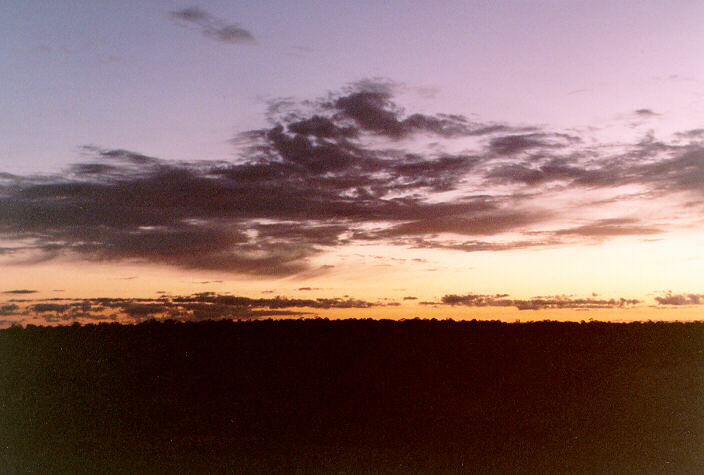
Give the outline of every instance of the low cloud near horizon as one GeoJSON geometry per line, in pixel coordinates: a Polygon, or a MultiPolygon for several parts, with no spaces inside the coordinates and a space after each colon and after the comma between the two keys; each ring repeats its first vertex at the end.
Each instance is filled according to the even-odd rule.
{"type": "Polygon", "coordinates": [[[704,305],[704,294],[674,294],[671,292],[667,292],[666,294],[654,297],[656,302],[661,305],[672,306],[695,305],[704,305]]]}
{"type": "Polygon", "coordinates": [[[642,302],[636,299],[620,298],[616,299],[576,298],[569,296],[556,296],[534,297],[530,299],[513,299],[507,294],[484,295],[478,294],[469,294],[463,295],[449,294],[442,297],[439,302],[421,302],[425,305],[441,305],[479,307],[514,307],[520,310],[569,309],[597,309],[620,308],[629,308],[642,302]]]}
{"type": "Polygon", "coordinates": [[[342,298],[313,298],[303,299],[278,296],[271,298],[252,298],[212,292],[203,292],[184,296],[162,295],[156,298],[116,298],[106,297],[84,298],[59,298],[14,300],[7,303],[0,303],[0,316],[17,316],[17,322],[54,324],[58,323],[114,321],[125,323],[135,323],[148,319],[171,319],[191,321],[218,319],[239,319],[243,320],[273,317],[315,317],[320,310],[343,309],[361,309],[397,305],[395,302],[373,302],[348,297],[342,298]]]}
{"type": "MultiPolygon", "coordinates": [[[[417,297],[407,296],[403,298],[404,304],[388,298],[371,301],[345,296],[341,298],[293,298],[281,296],[262,298],[256,298],[211,292],[202,292],[184,296],[170,295],[160,292],[157,298],[113,298],[109,297],[77,298],[12,299],[6,302],[0,302],[0,317],[14,317],[8,324],[69,324],[74,322],[89,323],[105,322],[138,323],[148,319],[191,321],[226,319],[245,320],[268,318],[314,318],[323,315],[334,315],[326,312],[343,309],[368,309],[409,305],[457,307],[513,307],[519,310],[545,310],[566,309],[577,310],[632,309],[646,304],[641,300],[629,298],[599,298],[594,294],[589,297],[580,297],[561,295],[533,297],[529,299],[516,299],[507,294],[447,294],[434,301],[420,301],[417,297]]],[[[704,294],[675,294],[668,292],[654,297],[657,308],[704,305],[704,294]]]]}

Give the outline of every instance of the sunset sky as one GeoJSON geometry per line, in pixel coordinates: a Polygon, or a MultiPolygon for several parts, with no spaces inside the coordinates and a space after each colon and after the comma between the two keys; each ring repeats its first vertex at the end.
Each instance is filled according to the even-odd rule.
{"type": "Polygon", "coordinates": [[[508,320],[702,320],[704,314],[704,1],[466,1],[460,2],[344,1],[69,1],[4,0],[0,10],[0,325],[140,320],[148,317],[206,318],[256,318],[274,316],[492,318],[508,320]]]}

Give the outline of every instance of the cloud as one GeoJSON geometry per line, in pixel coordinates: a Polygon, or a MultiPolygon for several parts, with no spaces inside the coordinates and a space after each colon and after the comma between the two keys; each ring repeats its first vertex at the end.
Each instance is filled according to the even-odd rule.
{"type": "Polygon", "coordinates": [[[549,217],[536,212],[522,212],[500,211],[495,209],[490,205],[481,202],[474,204],[468,204],[465,210],[467,216],[457,215],[451,215],[427,218],[397,225],[382,233],[386,236],[404,236],[425,235],[441,233],[448,233],[477,236],[498,234],[510,230],[514,230],[526,225],[535,224],[549,217]],[[485,205],[491,211],[485,212],[480,211],[485,205]]]}
{"type": "Polygon", "coordinates": [[[37,290],[21,289],[13,289],[15,290],[10,290],[4,291],[1,293],[8,294],[30,294],[39,292],[37,290]]]}
{"type": "Polygon", "coordinates": [[[130,317],[148,317],[163,313],[169,310],[171,307],[170,303],[159,302],[157,303],[128,303],[122,307],[122,311],[130,317]]]}
{"type": "Polygon", "coordinates": [[[267,307],[271,309],[277,309],[303,307],[324,309],[339,308],[368,308],[383,305],[379,303],[374,303],[358,299],[348,298],[328,298],[306,299],[294,299],[283,297],[251,299],[247,297],[222,295],[206,292],[191,296],[174,298],[173,301],[180,304],[196,302],[201,303],[208,303],[230,305],[244,307],[267,307]]]}
{"type": "Polygon", "coordinates": [[[629,218],[614,218],[612,219],[606,219],[598,220],[589,224],[555,231],[554,234],[558,236],[567,235],[586,237],[628,236],[648,235],[664,233],[662,229],[656,227],[640,225],[637,219],[629,218]]]}
{"type": "Polygon", "coordinates": [[[404,244],[410,247],[421,249],[439,249],[460,251],[467,252],[492,252],[507,251],[531,248],[536,247],[555,246],[563,243],[558,240],[542,239],[544,240],[525,240],[502,242],[496,242],[477,240],[470,240],[462,241],[418,238],[399,240],[399,244],[404,244]]]}
{"type": "Polygon", "coordinates": [[[344,309],[358,309],[399,305],[394,302],[372,302],[346,296],[342,298],[322,298],[296,299],[278,296],[273,298],[253,298],[209,292],[202,292],[191,295],[181,296],[162,296],[153,299],[145,298],[54,298],[28,303],[20,302],[0,305],[0,316],[17,315],[32,315],[48,323],[57,323],[77,321],[90,321],[119,320],[123,322],[138,322],[150,319],[203,320],[210,319],[250,319],[270,317],[292,317],[316,315],[316,310],[344,309]]]}
{"type": "Polygon", "coordinates": [[[650,109],[645,108],[641,108],[634,111],[634,114],[641,117],[652,117],[660,115],[661,114],[656,113],[650,109]]]}
{"type": "Polygon", "coordinates": [[[449,294],[442,297],[440,302],[420,302],[425,305],[436,305],[441,304],[453,306],[457,305],[473,307],[514,307],[520,310],[567,309],[590,309],[623,308],[639,304],[640,300],[623,298],[615,299],[575,298],[563,296],[535,297],[531,299],[511,299],[508,294],[485,295],[477,294],[469,294],[463,295],[449,294]]]}
{"type": "MultiPolygon", "coordinates": [[[[458,116],[401,115],[383,86],[369,84],[320,103],[308,119],[284,113],[270,128],[248,132],[241,162],[172,162],[126,150],[85,147],[86,161],[70,167],[64,175],[49,177],[11,177],[0,198],[0,236],[27,241],[39,259],[49,259],[66,253],[92,260],[154,262],[186,268],[198,268],[270,276],[294,274],[312,270],[307,261],[325,248],[346,244],[352,236],[369,239],[361,229],[372,223],[396,226],[387,236],[463,227],[474,222],[478,230],[486,220],[503,221],[497,205],[480,198],[447,203],[429,202],[423,194],[456,190],[463,175],[475,166],[478,158],[462,154],[436,153],[431,155],[368,147],[363,135],[368,131],[392,139],[418,132],[445,135],[474,132],[469,121],[458,116]],[[377,123],[366,115],[378,113],[387,118],[377,123]],[[460,216],[463,222],[453,222],[451,216],[460,216]],[[482,216],[472,217],[479,211],[485,212],[482,216]]],[[[188,18],[200,18],[200,11],[183,13],[188,18]]]]}
{"type": "Polygon", "coordinates": [[[213,16],[204,10],[196,6],[192,6],[180,10],[172,11],[169,13],[171,19],[184,26],[195,28],[204,36],[223,43],[238,44],[254,43],[255,39],[253,34],[236,23],[229,23],[213,16]]]}
{"type": "MultiPolygon", "coordinates": [[[[386,298],[373,302],[348,296],[333,298],[291,298],[282,296],[262,298],[255,298],[211,292],[201,292],[190,295],[174,296],[162,296],[154,298],[53,298],[35,301],[9,303],[0,305],[0,316],[32,316],[47,323],[59,323],[104,321],[139,322],[148,319],[172,319],[190,321],[213,319],[251,319],[273,317],[295,317],[316,315],[317,310],[358,309],[398,306],[399,302],[386,298]]],[[[538,296],[527,299],[516,299],[505,293],[489,294],[446,294],[436,301],[419,301],[415,296],[405,296],[402,301],[416,301],[418,305],[441,306],[491,307],[512,307],[523,310],[568,309],[578,310],[627,309],[640,304],[640,300],[628,298],[599,298],[594,292],[588,297],[578,297],[562,295],[538,296]]],[[[704,305],[704,294],[675,294],[669,292],[654,298],[657,303],[664,306],[704,305]]]]}
{"type": "Polygon", "coordinates": [[[433,115],[413,114],[403,118],[401,110],[395,107],[391,100],[392,94],[390,88],[376,86],[376,88],[368,88],[354,91],[331,102],[329,106],[338,112],[338,117],[350,119],[360,130],[398,139],[420,132],[447,137],[471,135],[476,132],[464,117],[453,115],[433,115]]]}
{"type": "Polygon", "coordinates": [[[253,319],[271,317],[297,317],[315,315],[311,312],[305,312],[290,310],[258,310],[245,307],[232,307],[213,305],[209,306],[205,305],[200,307],[192,308],[192,313],[190,319],[194,321],[216,319],[253,319]]]}
{"type": "Polygon", "coordinates": [[[531,133],[533,134],[511,135],[506,135],[492,138],[489,143],[489,151],[494,154],[501,155],[512,155],[531,150],[539,149],[562,148],[580,140],[576,137],[564,134],[531,133]]]}
{"type": "MultiPolygon", "coordinates": [[[[332,267],[315,265],[314,257],[349,244],[375,243],[470,252],[499,251],[571,244],[618,237],[664,234],[672,228],[673,212],[651,204],[649,216],[605,211],[614,203],[622,205],[667,197],[670,208],[681,201],[695,204],[704,201],[704,135],[693,129],[663,140],[647,135],[635,143],[595,144],[589,138],[542,128],[474,121],[463,115],[404,110],[396,101],[398,86],[386,81],[365,80],[310,101],[281,100],[270,103],[267,127],[246,131],[233,140],[239,154],[237,161],[171,161],[119,148],[84,147],[82,161],[53,176],[0,175],[0,240],[13,243],[0,248],[1,262],[26,264],[66,256],[96,261],[121,261],[155,263],[187,269],[215,270],[257,276],[312,276],[330,272],[332,267]]],[[[174,19],[193,26],[212,21],[214,17],[197,7],[171,12],[174,19]]]]}
{"type": "Polygon", "coordinates": [[[16,304],[0,304],[0,316],[2,316],[17,315],[19,310],[19,306],[16,304]]]}
{"type": "Polygon", "coordinates": [[[704,304],[704,294],[673,294],[669,291],[667,294],[660,296],[653,297],[659,305],[665,305],[678,306],[685,305],[699,305],[704,304]]]}
{"type": "Polygon", "coordinates": [[[37,303],[29,307],[29,310],[37,313],[50,312],[62,313],[72,307],[67,304],[45,303],[37,303]]]}
{"type": "Polygon", "coordinates": [[[704,128],[700,128],[696,129],[692,129],[685,131],[674,134],[679,138],[688,139],[700,139],[704,138],[704,128]]]}
{"type": "Polygon", "coordinates": [[[309,137],[322,138],[356,138],[363,134],[369,134],[399,140],[421,134],[443,138],[484,136],[496,133],[524,130],[523,128],[513,128],[505,124],[473,122],[463,115],[442,113],[434,114],[413,113],[409,114],[393,100],[398,85],[390,81],[376,79],[359,81],[350,85],[342,92],[314,102],[315,109],[305,116],[301,116],[299,111],[294,111],[286,116],[279,115],[287,111],[292,102],[288,100],[276,101],[270,104],[269,111],[275,114],[274,120],[287,123],[287,131],[309,137]]]}
{"type": "Polygon", "coordinates": [[[589,185],[605,178],[600,170],[583,168],[563,158],[554,158],[540,165],[533,162],[504,163],[491,168],[487,174],[487,178],[497,183],[517,183],[534,186],[557,181],[570,182],[577,184],[589,185]]]}

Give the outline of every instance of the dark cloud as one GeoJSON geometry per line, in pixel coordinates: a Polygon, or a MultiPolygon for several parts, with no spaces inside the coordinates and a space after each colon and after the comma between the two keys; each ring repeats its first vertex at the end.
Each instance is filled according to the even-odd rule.
{"type": "MultiPolygon", "coordinates": [[[[93,146],[83,148],[88,161],[71,167],[62,177],[12,177],[0,194],[0,235],[29,242],[38,259],[48,259],[68,253],[94,260],[130,260],[260,275],[286,275],[310,271],[308,260],[325,248],[347,243],[351,239],[370,239],[372,235],[359,229],[373,222],[395,227],[386,237],[456,229],[468,232],[490,233],[526,219],[508,215],[483,197],[452,202],[429,202],[426,194],[455,190],[466,173],[473,169],[480,159],[466,154],[422,154],[384,148],[369,148],[362,136],[368,132],[393,137],[421,132],[446,136],[476,132],[475,125],[460,116],[403,115],[392,102],[389,90],[367,82],[363,91],[358,84],[352,92],[320,102],[309,117],[284,112],[270,128],[249,132],[244,140],[243,162],[171,162],[121,149],[104,150],[93,146]],[[376,122],[370,117],[378,112],[383,118],[376,122]]],[[[183,13],[189,18],[203,15],[196,10],[183,13]]]]}
{"type": "Polygon", "coordinates": [[[472,122],[462,115],[452,114],[441,114],[429,115],[418,113],[408,115],[392,101],[394,85],[386,82],[370,81],[362,81],[349,88],[348,93],[325,103],[324,107],[335,112],[334,119],[348,125],[336,130],[345,132],[347,136],[355,136],[363,131],[395,139],[399,139],[419,133],[423,133],[446,138],[469,136],[480,136],[512,130],[512,128],[503,124],[485,124],[472,122]]]}
{"type": "MultiPolygon", "coordinates": [[[[83,148],[83,160],[56,176],[0,175],[0,238],[16,246],[0,248],[3,262],[35,263],[65,255],[98,261],[133,261],[264,276],[322,275],[332,267],[311,265],[313,256],[347,244],[378,242],[418,248],[450,249],[470,252],[519,249],[630,235],[639,236],[668,232],[668,219],[604,215],[604,220],[581,222],[579,205],[566,210],[541,198],[547,194],[579,197],[583,191],[637,188],[631,195],[581,203],[596,210],[609,201],[643,200],[686,192],[690,203],[704,199],[704,138],[696,129],[684,132],[671,141],[658,140],[652,134],[633,144],[589,145],[589,140],[540,128],[477,122],[456,114],[407,112],[395,102],[396,86],[388,82],[366,80],[320,99],[300,103],[290,100],[272,102],[269,112],[269,126],[240,134],[235,141],[240,154],[238,161],[174,162],[122,149],[83,148]],[[473,150],[447,152],[457,139],[473,145],[473,150]],[[435,140],[433,146],[420,144],[418,135],[435,140]]],[[[197,7],[172,12],[173,19],[193,25],[214,21],[211,15],[197,7]]]]}
{"type": "MultiPolygon", "coordinates": [[[[547,184],[560,183],[563,189],[613,189],[624,186],[638,186],[653,196],[679,192],[694,193],[701,196],[703,190],[701,184],[704,180],[704,146],[695,130],[674,135],[674,140],[667,142],[655,139],[651,134],[634,144],[620,144],[610,148],[602,145],[594,148],[586,147],[582,149],[571,147],[569,153],[542,151],[528,158],[518,158],[485,163],[483,168],[490,183],[517,184],[537,188],[547,184]],[[680,143],[685,138],[688,143],[680,143]]],[[[522,148],[511,147],[511,151],[520,151],[531,148],[524,143],[522,148]]]]}
{"type": "Polygon", "coordinates": [[[31,315],[48,323],[63,323],[75,321],[89,321],[118,320],[125,322],[139,322],[148,319],[204,320],[209,319],[250,319],[270,317],[294,317],[315,315],[316,310],[367,308],[399,305],[395,302],[371,302],[346,296],[342,298],[295,299],[285,297],[263,298],[253,298],[207,292],[203,292],[186,296],[164,296],[153,299],[145,298],[99,298],[71,299],[53,298],[31,303],[11,303],[0,305],[0,316],[17,315],[31,315]]]}
{"type": "Polygon", "coordinates": [[[235,319],[253,319],[271,317],[295,317],[315,315],[314,313],[289,310],[259,310],[246,307],[231,307],[219,305],[203,305],[199,307],[191,308],[190,320],[235,319]]]}
{"type": "Polygon", "coordinates": [[[664,154],[666,158],[658,160],[633,168],[634,180],[649,185],[662,192],[692,192],[700,195],[704,194],[703,182],[704,184],[704,144],[695,143],[682,146],[668,145],[657,142],[642,144],[643,151],[653,155],[664,154]]]}
{"type": "Polygon", "coordinates": [[[684,305],[699,305],[704,304],[704,294],[672,294],[670,291],[666,294],[661,296],[657,296],[654,298],[658,304],[663,305],[677,306],[684,305]]]}
{"type": "Polygon", "coordinates": [[[592,309],[615,308],[624,308],[638,304],[640,300],[622,298],[614,299],[576,298],[564,296],[535,297],[531,299],[511,299],[508,294],[485,295],[475,294],[458,295],[449,294],[442,297],[440,302],[421,302],[422,304],[431,305],[443,304],[448,305],[458,305],[474,307],[515,307],[521,310],[566,309],[592,309]]]}
{"type": "Polygon", "coordinates": [[[616,299],[601,299],[587,298],[575,299],[556,297],[548,297],[544,298],[538,298],[527,300],[514,300],[515,306],[520,310],[537,310],[549,308],[592,309],[617,308],[625,308],[639,304],[641,302],[636,299],[620,298],[616,299]]]}
{"type": "Polygon", "coordinates": [[[587,184],[603,179],[602,171],[583,168],[561,158],[554,158],[547,162],[540,164],[527,163],[525,162],[502,164],[492,168],[487,174],[487,178],[493,181],[503,183],[517,183],[534,186],[556,181],[560,181],[587,184]]]}
{"type": "Polygon", "coordinates": [[[338,112],[340,116],[350,119],[362,130],[397,139],[410,135],[416,132],[424,132],[447,137],[469,135],[471,129],[465,118],[458,116],[431,116],[420,114],[416,114],[403,118],[400,110],[393,107],[390,91],[379,90],[375,91],[355,91],[347,96],[340,97],[331,104],[338,112]]]}
{"type": "Polygon", "coordinates": [[[534,149],[562,147],[568,145],[560,141],[552,140],[556,138],[564,139],[566,136],[552,136],[542,133],[532,133],[534,134],[512,135],[507,135],[493,138],[489,141],[489,148],[490,152],[500,155],[511,155],[534,149]]]}
{"type": "Polygon", "coordinates": [[[168,303],[158,302],[160,303],[127,303],[121,310],[130,317],[147,317],[152,316],[166,312],[172,306],[168,303]]]}
{"type": "Polygon", "coordinates": [[[252,43],[255,41],[254,35],[249,31],[234,23],[229,23],[213,16],[209,13],[198,7],[194,6],[170,12],[170,17],[180,24],[197,29],[202,34],[207,37],[220,42],[233,44],[252,43]]]}
{"type": "Polygon", "coordinates": [[[41,313],[46,312],[51,312],[62,313],[66,311],[72,307],[68,304],[44,303],[36,303],[38,304],[31,305],[28,309],[33,312],[41,313]]]}
{"type": "Polygon", "coordinates": [[[250,43],[254,41],[254,37],[252,33],[245,29],[235,24],[224,24],[205,28],[202,30],[204,35],[219,41],[229,43],[250,43]]]}
{"type": "Polygon", "coordinates": [[[0,316],[18,315],[20,307],[16,304],[0,304],[0,316]]]}
{"type": "Polygon", "coordinates": [[[173,302],[180,304],[193,302],[204,303],[209,303],[254,308],[267,307],[271,309],[278,309],[303,307],[323,309],[342,308],[368,308],[384,304],[370,302],[358,299],[346,298],[294,299],[283,297],[253,299],[246,297],[222,295],[207,292],[193,295],[193,296],[173,298],[173,302]]]}
{"type": "Polygon", "coordinates": [[[196,22],[208,19],[211,16],[203,10],[198,7],[194,6],[192,7],[188,7],[178,11],[174,11],[170,12],[171,16],[178,19],[185,21],[192,22],[196,22]]]}
{"type": "Polygon", "coordinates": [[[634,114],[641,117],[652,117],[660,115],[656,113],[650,109],[645,108],[634,110],[634,114]]]}
{"type": "Polygon", "coordinates": [[[503,294],[489,295],[478,295],[474,294],[460,295],[449,294],[441,297],[441,303],[449,305],[481,306],[513,306],[513,301],[504,298],[508,295],[503,294]]]}
{"type": "Polygon", "coordinates": [[[23,289],[13,289],[15,290],[11,290],[3,291],[4,294],[31,294],[39,292],[37,290],[23,289]]]}
{"type": "Polygon", "coordinates": [[[692,129],[682,132],[675,133],[677,137],[687,139],[700,139],[704,138],[704,128],[699,128],[697,129],[692,129]]]}
{"type": "MultiPolygon", "coordinates": [[[[0,316],[33,316],[48,323],[68,323],[76,321],[94,321],[117,320],[125,322],[139,322],[149,318],[185,320],[229,319],[251,319],[271,317],[293,317],[316,315],[316,310],[357,309],[396,306],[401,304],[387,298],[374,302],[353,298],[346,295],[341,298],[310,298],[302,299],[283,297],[255,298],[206,292],[191,295],[151,298],[83,298],[67,299],[55,298],[26,303],[9,303],[0,305],[0,316]]],[[[506,294],[470,294],[446,294],[438,301],[419,301],[420,305],[439,305],[481,307],[514,307],[520,310],[629,308],[640,303],[637,299],[603,299],[594,294],[586,298],[577,298],[563,295],[534,297],[530,299],[515,299],[506,294]]],[[[695,305],[704,304],[704,294],[674,294],[670,292],[654,299],[661,305],[695,305]]],[[[403,301],[418,301],[417,297],[405,296],[403,301]]]]}

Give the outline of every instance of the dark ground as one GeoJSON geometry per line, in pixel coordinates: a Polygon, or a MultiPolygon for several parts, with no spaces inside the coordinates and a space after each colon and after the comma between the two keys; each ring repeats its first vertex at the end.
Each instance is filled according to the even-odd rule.
{"type": "Polygon", "coordinates": [[[97,472],[384,471],[605,472],[704,472],[704,323],[650,323],[643,324],[553,323],[508,324],[496,322],[328,320],[285,321],[150,323],[133,326],[108,325],[14,328],[0,331],[0,472],[97,472]]]}

